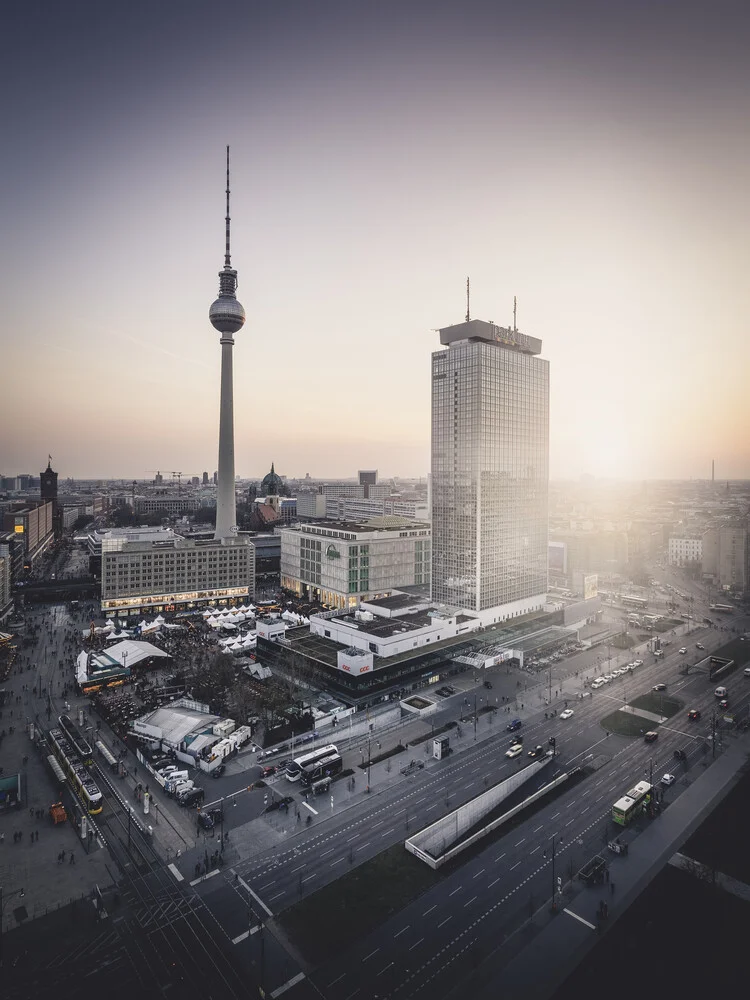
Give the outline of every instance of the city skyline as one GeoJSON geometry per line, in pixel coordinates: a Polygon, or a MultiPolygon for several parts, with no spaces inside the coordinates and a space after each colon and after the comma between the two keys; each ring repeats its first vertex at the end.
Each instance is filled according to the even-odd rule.
{"type": "Polygon", "coordinates": [[[224,196],[217,179],[226,145],[232,145],[235,225],[233,252],[249,317],[235,356],[235,454],[239,475],[262,474],[272,463],[288,477],[353,477],[357,468],[378,467],[382,476],[426,477],[430,459],[430,359],[436,327],[463,319],[465,276],[472,277],[472,316],[508,326],[517,294],[519,330],[542,340],[555,376],[550,391],[550,479],[588,475],[625,479],[708,478],[715,458],[717,480],[750,478],[750,405],[743,385],[750,358],[745,326],[750,298],[743,276],[750,209],[743,184],[750,143],[744,123],[750,83],[745,56],[750,14],[736,4],[635,4],[587,17],[587,3],[538,3],[533,10],[472,0],[467,5],[387,3],[362,11],[341,3],[287,4],[283,10],[229,2],[223,15],[232,27],[215,46],[217,13],[196,2],[181,3],[180,15],[137,2],[115,16],[89,3],[10,10],[8,36],[18,40],[5,62],[1,112],[5,132],[0,330],[4,374],[0,466],[4,475],[43,470],[49,451],[61,478],[149,478],[157,467],[215,470],[219,373],[204,310],[213,297],[224,196]]]}

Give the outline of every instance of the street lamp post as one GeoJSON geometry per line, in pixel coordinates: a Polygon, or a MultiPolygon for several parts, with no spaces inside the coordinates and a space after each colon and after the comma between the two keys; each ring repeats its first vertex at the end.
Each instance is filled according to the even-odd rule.
{"type": "Polygon", "coordinates": [[[564,839],[562,835],[557,834],[553,834],[551,840],[551,862],[552,884],[551,907],[551,913],[557,913],[556,895],[558,888],[556,876],[555,861],[556,855],[555,851],[556,845],[556,838],[558,843],[562,843],[564,839]]]}
{"type": "Polygon", "coordinates": [[[0,966],[2,965],[3,959],[2,945],[3,937],[3,921],[4,905],[6,901],[16,896],[23,899],[25,892],[23,888],[13,891],[4,896],[3,886],[0,886],[0,966]]]}
{"type": "Polygon", "coordinates": [[[478,740],[477,739],[477,696],[475,692],[474,697],[474,741],[478,740]]]}

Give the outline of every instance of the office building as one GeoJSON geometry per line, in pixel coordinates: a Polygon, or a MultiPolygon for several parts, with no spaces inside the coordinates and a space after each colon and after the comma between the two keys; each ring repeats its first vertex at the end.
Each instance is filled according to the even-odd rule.
{"type": "Polygon", "coordinates": [[[53,523],[53,506],[51,501],[37,501],[30,503],[21,503],[11,504],[5,511],[3,522],[5,530],[13,532],[23,544],[23,564],[26,571],[32,570],[37,562],[54,542],[53,523]]]}
{"type": "Polygon", "coordinates": [[[12,562],[10,548],[9,544],[4,544],[0,541],[0,622],[8,617],[13,609],[13,603],[11,586],[12,584],[12,562]]]}
{"type": "Polygon", "coordinates": [[[750,589],[750,517],[711,527],[702,535],[702,574],[719,587],[725,590],[740,593],[750,589]]]}
{"type": "Polygon", "coordinates": [[[670,537],[668,541],[668,561],[669,565],[683,567],[691,563],[700,563],[702,560],[702,537],[670,537]]]}
{"type": "Polygon", "coordinates": [[[112,534],[101,538],[101,609],[108,615],[142,614],[148,611],[177,610],[217,604],[238,603],[253,598],[255,586],[255,549],[249,537],[244,535],[219,539],[186,539],[178,535],[159,541],[130,541],[126,536],[112,534]]]}
{"type": "Polygon", "coordinates": [[[144,496],[135,497],[135,515],[162,512],[167,516],[174,516],[198,510],[201,504],[199,496],[194,495],[163,493],[157,493],[144,496]]]}
{"type": "Polygon", "coordinates": [[[432,596],[435,601],[479,613],[484,625],[544,608],[547,588],[549,378],[549,362],[539,357],[542,342],[517,331],[467,317],[467,322],[439,330],[441,343],[447,348],[432,355],[432,445],[431,468],[432,527],[432,596]]]}
{"type": "Polygon", "coordinates": [[[410,586],[430,586],[430,529],[428,524],[411,523],[401,518],[381,518],[362,523],[333,522],[327,521],[277,529],[281,537],[281,586],[299,597],[334,608],[352,608],[364,599],[387,596],[395,589],[410,586]]]}

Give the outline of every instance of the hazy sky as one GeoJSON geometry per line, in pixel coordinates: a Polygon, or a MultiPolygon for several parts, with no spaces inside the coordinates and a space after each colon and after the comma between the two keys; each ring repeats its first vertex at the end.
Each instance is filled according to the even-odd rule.
{"type": "Polygon", "coordinates": [[[465,276],[472,276],[472,316],[507,324],[517,294],[519,329],[542,339],[551,367],[551,476],[707,477],[714,457],[718,477],[750,477],[749,208],[750,6],[745,2],[505,0],[285,1],[156,0],[111,4],[27,0],[4,8],[0,49],[0,472],[7,475],[43,469],[49,451],[61,476],[138,477],[178,468],[186,474],[216,469],[220,346],[207,318],[223,261],[224,145],[232,144],[233,259],[248,320],[234,347],[236,463],[240,475],[261,475],[272,463],[286,475],[347,476],[374,466],[384,475],[424,475],[429,469],[430,352],[440,346],[434,329],[463,319],[465,276]]]}

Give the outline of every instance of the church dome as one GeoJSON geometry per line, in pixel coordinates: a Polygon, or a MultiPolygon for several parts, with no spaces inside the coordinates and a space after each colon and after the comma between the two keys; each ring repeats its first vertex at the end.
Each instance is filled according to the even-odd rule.
{"type": "Polygon", "coordinates": [[[283,489],[283,480],[275,472],[274,466],[272,462],[271,471],[263,478],[261,485],[261,493],[270,496],[278,495],[283,489]]]}

